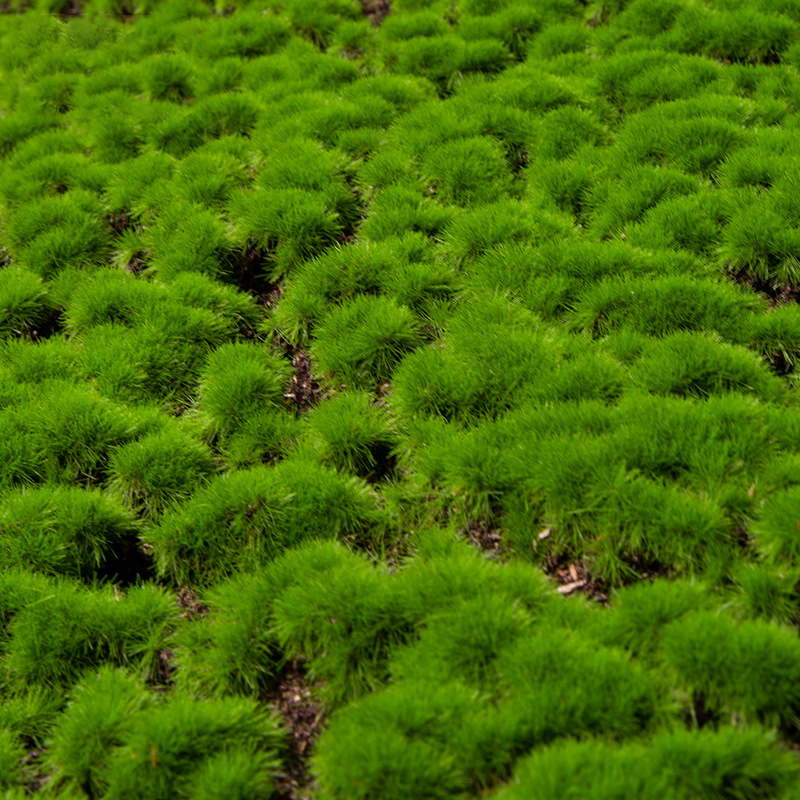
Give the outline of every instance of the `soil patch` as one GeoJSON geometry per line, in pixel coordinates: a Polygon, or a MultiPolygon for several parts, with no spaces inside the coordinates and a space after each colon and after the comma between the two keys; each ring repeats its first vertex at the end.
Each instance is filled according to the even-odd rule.
{"type": "Polygon", "coordinates": [[[108,218],[108,222],[114,234],[118,235],[134,226],[134,220],[128,211],[123,209],[119,214],[109,214],[108,218]]]}
{"type": "Polygon", "coordinates": [[[31,794],[36,794],[44,791],[48,783],[49,776],[46,770],[44,759],[44,751],[31,744],[31,748],[25,755],[22,760],[23,781],[26,791],[31,794]]]}
{"type": "Polygon", "coordinates": [[[58,14],[63,18],[76,17],[83,15],[83,5],[73,0],[68,6],[58,14]]]}
{"type": "Polygon", "coordinates": [[[137,251],[130,260],[124,269],[128,272],[136,276],[140,275],[147,267],[144,251],[137,251]]]}
{"type": "Polygon", "coordinates": [[[181,609],[181,615],[190,620],[201,619],[208,613],[208,607],[201,601],[199,596],[188,586],[184,586],[179,590],[176,600],[178,605],[181,609]]]}
{"type": "Polygon", "coordinates": [[[269,704],[280,716],[288,733],[288,751],[285,761],[285,772],[277,781],[277,789],[272,796],[276,800],[306,800],[312,796],[311,789],[312,778],[308,769],[308,761],[315,743],[325,724],[324,710],[315,696],[315,685],[309,680],[301,663],[292,659],[285,667],[277,688],[269,704]]]}
{"type": "Polygon", "coordinates": [[[574,560],[570,554],[566,553],[556,556],[548,556],[545,562],[545,573],[556,580],[558,593],[565,596],[578,592],[597,602],[604,604],[608,603],[609,593],[603,581],[593,577],[585,565],[580,560],[574,560]]]}
{"type": "Polygon", "coordinates": [[[360,0],[360,4],[363,12],[373,26],[377,27],[381,25],[383,21],[392,11],[390,0],[360,0]]]}
{"type": "Polygon", "coordinates": [[[624,562],[632,568],[636,573],[636,578],[625,583],[631,583],[641,580],[647,580],[652,581],[658,578],[672,578],[673,574],[672,567],[647,556],[636,555],[628,557],[623,556],[624,562]]]}
{"type": "Polygon", "coordinates": [[[311,361],[307,353],[302,348],[295,349],[292,345],[286,344],[285,349],[290,358],[294,369],[289,390],[285,396],[293,405],[298,416],[306,412],[320,401],[322,394],[322,390],[319,382],[314,375],[311,361]]]}
{"type": "Polygon", "coordinates": [[[509,547],[503,540],[499,529],[491,527],[483,520],[474,522],[467,528],[466,533],[472,543],[491,558],[501,558],[507,556],[510,551],[509,547]]]}
{"type": "Polygon", "coordinates": [[[155,690],[160,691],[164,691],[168,689],[172,683],[174,671],[173,659],[174,655],[173,651],[166,649],[158,652],[158,665],[156,673],[152,678],[148,680],[148,685],[155,690]]]}
{"type": "Polygon", "coordinates": [[[777,308],[792,303],[800,302],[800,286],[788,283],[778,284],[773,284],[760,279],[748,270],[738,270],[728,267],[727,274],[730,280],[736,283],[749,286],[757,292],[767,297],[773,307],[777,308]]]}

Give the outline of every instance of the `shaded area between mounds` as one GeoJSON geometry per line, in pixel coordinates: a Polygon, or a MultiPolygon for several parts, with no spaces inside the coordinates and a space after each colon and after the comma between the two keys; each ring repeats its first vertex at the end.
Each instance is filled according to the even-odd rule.
{"type": "Polygon", "coordinates": [[[268,267],[271,257],[263,248],[258,247],[252,237],[240,255],[231,262],[231,280],[237,287],[253,296],[257,304],[268,309],[274,308],[283,293],[283,289],[279,282],[270,281],[266,276],[268,267]]]}
{"type": "Polygon", "coordinates": [[[322,390],[319,382],[314,375],[310,358],[304,350],[288,345],[285,347],[287,355],[291,360],[294,372],[291,378],[291,386],[285,397],[291,401],[298,415],[307,412],[321,400],[322,390]]]}
{"type": "Polygon", "coordinates": [[[748,286],[768,299],[773,307],[781,307],[791,303],[796,303],[800,301],[800,286],[788,283],[775,284],[762,280],[747,269],[735,270],[728,266],[727,277],[736,283],[748,286]]]}
{"type": "Polygon", "coordinates": [[[609,593],[602,580],[595,579],[583,563],[573,560],[569,554],[561,554],[557,556],[548,556],[545,561],[544,568],[545,573],[554,579],[558,585],[557,592],[563,596],[567,596],[579,591],[590,599],[600,603],[607,603],[609,599],[609,593]]]}
{"type": "Polygon", "coordinates": [[[467,529],[466,533],[472,543],[491,558],[505,557],[510,552],[510,548],[503,540],[499,529],[492,528],[484,521],[480,520],[470,524],[467,529]]]}
{"type": "Polygon", "coordinates": [[[274,800],[308,800],[312,795],[312,778],[308,770],[308,761],[316,741],[324,727],[325,717],[321,704],[315,698],[314,685],[309,681],[301,664],[293,659],[285,665],[284,671],[270,704],[282,719],[288,734],[288,751],[285,761],[285,772],[277,781],[277,787],[272,796],[274,800]]]}
{"type": "Polygon", "coordinates": [[[373,26],[378,27],[383,21],[392,11],[390,0],[360,0],[360,4],[363,12],[373,26]]]}

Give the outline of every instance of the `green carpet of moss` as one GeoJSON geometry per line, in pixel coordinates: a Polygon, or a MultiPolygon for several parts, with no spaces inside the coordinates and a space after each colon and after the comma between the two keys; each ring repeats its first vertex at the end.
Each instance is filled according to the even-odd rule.
{"type": "Polygon", "coordinates": [[[0,793],[12,800],[39,793],[66,800],[289,800],[570,800],[798,800],[800,795],[800,406],[796,397],[800,337],[800,0],[461,0],[193,2],[186,0],[10,0],[0,16],[0,793]]]}

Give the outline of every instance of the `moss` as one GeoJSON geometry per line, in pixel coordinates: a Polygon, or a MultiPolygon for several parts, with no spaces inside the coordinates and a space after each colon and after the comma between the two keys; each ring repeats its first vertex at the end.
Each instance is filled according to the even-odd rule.
{"type": "Polygon", "coordinates": [[[0,790],[15,798],[37,788],[56,797],[267,798],[290,790],[323,798],[608,797],[794,798],[794,762],[764,729],[791,741],[796,720],[800,421],[797,408],[799,171],[796,158],[800,8],[794,0],[740,0],[703,6],[681,0],[617,0],[586,6],[562,0],[265,1],[235,0],[10,0],[0,25],[0,363],[0,790]],[[284,740],[267,705],[282,711],[289,729],[284,740]]]}

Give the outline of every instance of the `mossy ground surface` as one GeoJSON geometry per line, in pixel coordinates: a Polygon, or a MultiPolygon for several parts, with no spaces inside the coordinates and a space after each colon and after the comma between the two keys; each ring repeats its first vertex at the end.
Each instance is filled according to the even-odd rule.
{"type": "Polygon", "coordinates": [[[800,371],[800,0],[259,0],[7,0],[0,10],[0,794],[14,800],[36,793],[67,799],[318,800],[615,799],[797,800],[800,796],[800,371]]]}

